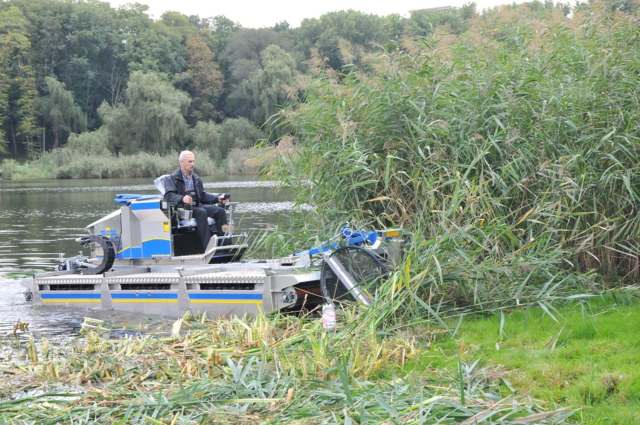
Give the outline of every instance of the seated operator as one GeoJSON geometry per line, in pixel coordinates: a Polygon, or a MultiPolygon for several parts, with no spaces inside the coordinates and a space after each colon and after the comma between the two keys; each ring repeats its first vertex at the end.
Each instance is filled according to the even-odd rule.
{"type": "Polygon", "coordinates": [[[208,225],[207,216],[215,219],[218,236],[224,236],[227,227],[226,209],[210,204],[219,203],[227,204],[227,200],[224,199],[224,195],[208,193],[204,191],[203,183],[199,176],[193,172],[195,164],[195,158],[193,153],[189,151],[182,151],[179,156],[179,160],[180,168],[171,174],[167,184],[164,199],[179,206],[190,204],[197,224],[197,230],[202,242],[205,252],[211,238],[211,233],[208,225]]]}

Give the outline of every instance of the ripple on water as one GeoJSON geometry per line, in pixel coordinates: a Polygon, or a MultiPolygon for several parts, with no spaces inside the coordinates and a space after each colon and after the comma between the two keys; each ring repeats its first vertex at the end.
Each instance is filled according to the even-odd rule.
{"type": "MultiPolygon", "coordinates": [[[[250,212],[265,213],[270,213],[286,211],[291,211],[296,208],[294,202],[244,202],[239,204],[236,211],[241,214],[250,212]]],[[[312,207],[305,204],[303,204],[297,207],[300,210],[304,211],[308,211],[312,209],[312,207]]]]}
{"type": "Polygon", "coordinates": [[[0,230],[0,234],[10,235],[13,234],[17,234],[28,233],[27,230],[11,229],[3,229],[5,230],[0,230]]]}
{"type": "Polygon", "coordinates": [[[50,240],[46,239],[24,239],[20,242],[23,244],[46,244],[50,243],[50,240]]]}
{"type": "MultiPolygon", "coordinates": [[[[18,321],[29,324],[28,331],[33,334],[34,338],[67,337],[76,337],[85,317],[89,317],[105,321],[110,325],[126,327],[134,326],[144,330],[161,328],[163,324],[167,325],[172,323],[174,319],[167,319],[158,317],[111,310],[86,309],[74,307],[35,305],[26,301],[23,294],[24,290],[17,279],[8,279],[0,275],[0,326],[0,336],[13,335],[14,327],[18,321]]],[[[8,270],[0,269],[0,273],[6,273],[8,270]]]]}
{"type": "Polygon", "coordinates": [[[2,299],[2,303],[0,303],[0,334],[7,335],[13,333],[14,327],[17,322],[29,323],[29,331],[33,333],[34,337],[38,337],[63,334],[68,333],[70,329],[66,327],[72,317],[78,315],[68,312],[65,314],[57,310],[49,311],[51,309],[35,309],[32,304],[28,303],[23,296],[24,288],[20,285],[18,280],[4,279],[0,277],[0,299],[2,299]]]}

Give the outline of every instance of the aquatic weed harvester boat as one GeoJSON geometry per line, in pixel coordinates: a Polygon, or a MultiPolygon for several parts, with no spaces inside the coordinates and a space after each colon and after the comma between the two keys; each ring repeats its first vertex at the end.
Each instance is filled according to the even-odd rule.
{"type": "MultiPolygon", "coordinates": [[[[266,313],[276,310],[292,310],[309,309],[327,301],[348,301],[371,305],[377,287],[389,269],[399,262],[405,240],[400,229],[369,231],[355,231],[344,227],[336,237],[320,246],[282,258],[266,260],[241,260],[248,247],[246,234],[233,234],[234,209],[237,203],[229,203],[229,229],[224,237],[216,237],[212,223],[212,241],[204,253],[198,252],[199,241],[194,221],[188,211],[168,203],[159,195],[117,195],[115,201],[121,208],[86,226],[89,235],[78,239],[83,248],[91,253],[85,256],[81,251],[76,257],[63,258],[55,271],[36,275],[22,280],[26,299],[34,303],[108,309],[180,317],[189,311],[193,314],[204,313],[209,317],[266,313]]],[[[155,182],[162,193],[162,177],[155,182]]]]}

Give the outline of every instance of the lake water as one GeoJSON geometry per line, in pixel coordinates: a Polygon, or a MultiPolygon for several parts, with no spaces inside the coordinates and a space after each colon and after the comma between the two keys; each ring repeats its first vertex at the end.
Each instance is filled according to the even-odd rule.
{"type": "MultiPolygon", "coordinates": [[[[29,329],[36,336],[67,333],[77,328],[85,316],[103,319],[113,324],[126,323],[154,323],[157,319],[111,312],[102,312],[47,306],[34,307],[25,301],[18,280],[11,278],[18,274],[37,270],[50,271],[59,264],[59,253],[67,257],[76,255],[81,248],[75,239],[86,234],[85,226],[120,207],[113,201],[116,194],[154,194],[158,193],[151,179],[105,179],[93,180],[0,181],[0,336],[11,334],[18,320],[29,323],[29,329]]],[[[239,202],[236,209],[235,220],[237,231],[256,235],[274,225],[286,221],[292,208],[286,191],[277,191],[277,182],[267,181],[257,181],[254,177],[233,176],[222,178],[204,177],[203,181],[208,192],[231,193],[231,201],[239,202]]]]}

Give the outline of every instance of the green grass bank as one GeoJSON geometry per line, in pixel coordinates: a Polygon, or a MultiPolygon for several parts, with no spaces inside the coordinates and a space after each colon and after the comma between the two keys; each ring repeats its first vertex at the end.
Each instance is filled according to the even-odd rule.
{"type": "Polygon", "coordinates": [[[630,424],[640,422],[640,360],[637,355],[640,326],[640,305],[636,302],[637,291],[632,291],[634,300],[629,302],[628,293],[614,302],[610,296],[592,299],[589,303],[570,303],[549,313],[539,306],[525,307],[480,318],[476,317],[466,319],[453,339],[441,338],[432,345],[432,355],[417,360],[416,369],[428,367],[450,369],[455,367],[459,358],[463,359],[469,374],[499,383],[501,397],[506,397],[512,394],[526,395],[542,402],[548,410],[560,406],[581,408],[569,421],[588,424],[630,424]]]}

